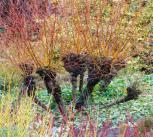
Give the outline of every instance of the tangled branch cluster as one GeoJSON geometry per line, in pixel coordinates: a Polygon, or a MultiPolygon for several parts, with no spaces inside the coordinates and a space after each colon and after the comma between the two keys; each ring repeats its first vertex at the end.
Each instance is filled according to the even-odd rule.
{"type": "Polygon", "coordinates": [[[88,0],[68,1],[70,0],[50,2],[49,0],[15,1],[9,0],[5,2],[1,2],[1,25],[5,31],[1,36],[3,43],[1,49],[6,52],[7,56],[12,63],[16,66],[27,76],[32,75],[33,72],[37,72],[44,80],[48,92],[53,94],[61,112],[64,113],[63,106],[60,95],[61,91],[59,86],[56,81],[56,73],[61,71],[63,68],[71,74],[72,89],[74,94],[73,97],[74,102],[76,102],[75,93],[77,89],[76,84],[77,76],[80,75],[80,90],[82,93],[76,105],[76,108],[80,108],[91,93],[95,85],[103,79],[108,85],[120,69],[126,66],[126,62],[130,59],[134,48],[138,41],[137,40],[138,36],[137,25],[138,18],[143,8],[138,5],[130,15],[132,9],[131,5],[125,1],[113,2],[102,0],[97,1],[93,0],[88,0]],[[82,88],[83,84],[83,78],[85,70],[88,70],[87,88],[83,90],[82,88]],[[32,64],[32,69],[28,71],[29,67],[25,64],[32,64]]]}

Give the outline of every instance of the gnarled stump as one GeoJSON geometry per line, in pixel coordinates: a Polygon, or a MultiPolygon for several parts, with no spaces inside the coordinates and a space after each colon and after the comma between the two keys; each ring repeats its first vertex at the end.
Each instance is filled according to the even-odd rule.
{"type": "Polygon", "coordinates": [[[118,71],[122,68],[125,67],[125,63],[123,61],[119,61],[113,62],[114,61],[110,58],[102,57],[89,57],[88,60],[88,77],[87,86],[86,88],[81,95],[78,101],[77,100],[76,109],[78,109],[79,111],[84,104],[88,97],[92,92],[96,84],[100,82],[100,80],[104,80],[106,83],[106,85],[104,85],[104,88],[106,88],[114,77],[116,76],[118,71]]]}
{"type": "Polygon", "coordinates": [[[131,100],[135,100],[139,98],[138,97],[141,93],[141,91],[136,89],[133,85],[132,87],[128,87],[127,90],[127,96],[120,98],[120,99],[115,101],[108,104],[101,108],[108,108],[114,105],[115,105],[126,102],[131,100]]]}

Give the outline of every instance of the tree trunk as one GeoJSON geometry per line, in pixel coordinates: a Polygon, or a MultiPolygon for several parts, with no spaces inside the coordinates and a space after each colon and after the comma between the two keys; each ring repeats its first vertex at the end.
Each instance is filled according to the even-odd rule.
{"type": "Polygon", "coordinates": [[[66,123],[67,119],[67,115],[65,111],[63,102],[61,98],[61,89],[59,85],[57,84],[56,79],[56,73],[47,68],[41,68],[37,70],[36,73],[38,73],[44,80],[45,85],[47,89],[48,93],[53,95],[56,102],[58,106],[58,108],[66,123]]]}
{"type": "Polygon", "coordinates": [[[84,77],[84,73],[80,74],[80,79],[79,88],[79,92],[82,93],[83,89],[83,83],[84,77]]]}
{"type": "Polygon", "coordinates": [[[77,89],[77,75],[76,75],[73,73],[71,73],[71,77],[72,91],[72,95],[73,103],[76,103],[76,99],[77,89]]]}
{"type": "Polygon", "coordinates": [[[72,88],[72,92],[73,102],[76,103],[76,99],[77,85],[77,78],[80,74],[79,88],[79,92],[82,92],[83,84],[84,73],[86,70],[86,56],[82,54],[78,54],[70,53],[66,55],[62,58],[64,65],[65,70],[70,73],[72,88]]]}

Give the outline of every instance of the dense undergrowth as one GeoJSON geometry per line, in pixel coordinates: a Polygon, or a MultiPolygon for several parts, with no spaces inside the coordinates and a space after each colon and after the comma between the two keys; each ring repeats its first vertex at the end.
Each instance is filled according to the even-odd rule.
{"type": "MultiPolygon", "coordinates": [[[[146,117],[152,117],[153,113],[152,104],[153,106],[153,97],[152,93],[153,89],[153,74],[147,75],[139,71],[138,66],[132,66],[137,62],[137,58],[136,61],[130,62],[127,68],[120,71],[118,75],[111,83],[105,91],[101,91],[100,84],[97,84],[92,95],[88,100],[86,104],[86,108],[83,112],[79,113],[78,112],[74,113],[71,108],[72,93],[70,84],[62,84],[62,97],[64,100],[64,105],[66,103],[69,116],[69,124],[61,130],[62,122],[62,118],[57,110],[55,101],[54,101],[53,97],[48,95],[47,91],[42,88],[40,83],[40,87],[38,88],[37,95],[43,103],[51,107],[52,112],[50,113],[44,111],[32,102],[32,100],[28,97],[22,99],[20,106],[17,104],[17,110],[13,110],[16,112],[11,112],[11,107],[17,98],[18,98],[19,88],[20,87],[12,85],[9,90],[1,90],[5,94],[1,94],[0,110],[1,120],[0,124],[1,128],[1,136],[23,136],[34,135],[32,136],[40,135],[38,136],[52,134],[57,135],[61,134],[66,137],[72,125],[78,129],[82,124],[86,124],[87,128],[90,120],[95,124],[95,132],[100,132],[100,129],[102,129],[104,122],[109,123],[110,129],[110,134],[115,134],[111,129],[118,127],[122,123],[136,123],[142,120],[146,117]],[[126,95],[126,88],[134,83],[136,81],[137,86],[142,92],[142,93],[137,100],[133,100],[117,105],[111,107],[106,109],[101,107],[106,104],[121,97],[126,95]],[[88,115],[91,116],[89,121],[88,115]]],[[[115,132],[120,132],[117,128],[115,132]]]]}

